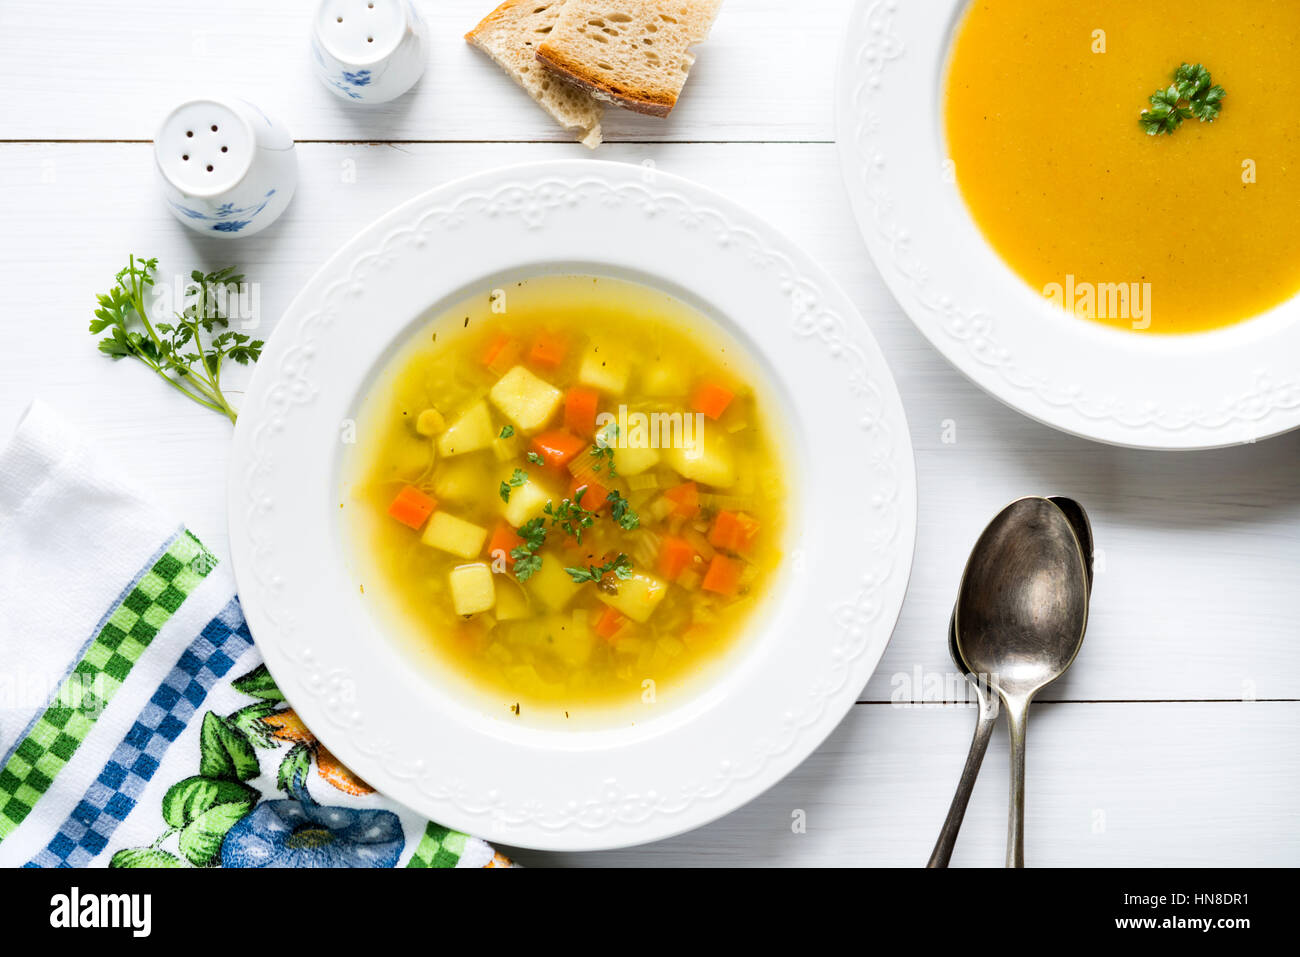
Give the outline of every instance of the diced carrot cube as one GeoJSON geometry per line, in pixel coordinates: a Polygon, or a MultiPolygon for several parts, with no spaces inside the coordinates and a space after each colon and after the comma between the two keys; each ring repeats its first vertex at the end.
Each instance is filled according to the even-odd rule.
{"type": "Polygon", "coordinates": [[[741,562],[718,553],[712,561],[702,583],[704,590],[727,596],[734,596],[738,589],[742,568],[741,562]]]}
{"type": "Polygon", "coordinates": [[[565,427],[572,432],[590,438],[595,432],[599,394],[594,390],[578,387],[568,389],[565,400],[565,427]]]}
{"type": "Polygon", "coordinates": [[[490,366],[502,355],[512,340],[509,335],[502,333],[493,338],[485,349],[480,358],[481,365],[490,366]]]}
{"type": "Polygon", "coordinates": [[[488,556],[495,561],[500,553],[504,553],[505,559],[508,566],[514,563],[511,552],[515,548],[525,543],[509,523],[502,520],[497,524],[489,541],[488,550],[488,556]]]}
{"type": "Polygon", "coordinates": [[[611,641],[622,631],[628,620],[626,617],[612,607],[606,606],[593,627],[596,634],[607,641],[611,641]]]}
{"type": "Polygon", "coordinates": [[[662,542],[658,560],[657,569],[661,577],[674,582],[679,576],[691,563],[696,555],[695,551],[686,540],[678,537],[665,537],[662,542]]]}
{"type": "Polygon", "coordinates": [[[735,513],[727,511],[720,511],[717,515],[708,536],[708,541],[713,545],[720,548],[734,549],[734,540],[738,530],[738,526],[735,513]]]}
{"type": "Polygon", "coordinates": [[[693,482],[687,482],[664,491],[664,497],[674,504],[673,515],[683,518],[692,518],[700,512],[698,486],[693,482]]]}
{"type": "Polygon", "coordinates": [[[716,547],[739,553],[747,553],[758,533],[759,523],[748,514],[722,511],[717,514],[709,535],[708,541],[716,547]]]}
{"type": "Polygon", "coordinates": [[[578,489],[585,488],[580,504],[585,510],[592,512],[600,512],[608,504],[607,499],[610,490],[598,482],[588,478],[580,478],[575,476],[571,480],[569,490],[569,497],[571,501],[577,501],[578,489]]]}
{"type": "Polygon", "coordinates": [[[418,530],[436,508],[436,500],[416,487],[408,485],[401,490],[388,507],[388,515],[409,527],[418,530]]]}
{"type": "Polygon", "coordinates": [[[714,420],[718,419],[734,399],[734,393],[730,390],[718,383],[703,383],[695,393],[692,405],[695,410],[714,420]]]}
{"type": "Polygon", "coordinates": [[[533,364],[550,369],[556,368],[563,362],[568,350],[568,342],[564,337],[545,332],[541,332],[535,339],[529,354],[529,359],[533,364]]]}
{"type": "Polygon", "coordinates": [[[533,437],[531,444],[533,451],[541,457],[546,465],[560,469],[587,447],[587,443],[582,439],[565,430],[552,430],[533,437]]]}
{"type": "Polygon", "coordinates": [[[512,336],[504,332],[495,336],[484,351],[480,359],[481,364],[494,374],[501,375],[508,371],[516,362],[522,350],[521,344],[512,336]]]}

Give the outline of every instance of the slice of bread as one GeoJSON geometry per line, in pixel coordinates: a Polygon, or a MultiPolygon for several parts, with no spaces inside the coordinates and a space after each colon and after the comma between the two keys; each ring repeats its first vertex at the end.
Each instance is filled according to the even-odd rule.
{"type": "Polygon", "coordinates": [[[595,95],[640,113],[667,117],[675,105],[694,60],[690,47],[706,38],[723,0],[566,0],[556,24],[535,51],[538,59],[595,95]]]}
{"type": "Polygon", "coordinates": [[[535,57],[536,46],[552,31],[566,0],[506,0],[465,36],[466,40],[489,56],[565,128],[577,131],[581,143],[593,149],[602,142],[601,123],[603,108],[592,95],[538,62],[535,57]]]}

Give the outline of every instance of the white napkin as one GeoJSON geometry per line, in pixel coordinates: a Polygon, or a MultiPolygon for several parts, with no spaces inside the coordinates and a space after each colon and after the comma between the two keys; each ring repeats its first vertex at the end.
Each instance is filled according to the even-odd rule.
{"type": "Polygon", "coordinates": [[[9,445],[0,452],[0,866],[341,866],[350,867],[505,866],[509,863],[484,842],[428,822],[376,793],[342,766],[299,721],[262,665],[236,598],[232,576],[192,534],[121,479],[50,408],[38,402],[28,410],[9,445]]]}

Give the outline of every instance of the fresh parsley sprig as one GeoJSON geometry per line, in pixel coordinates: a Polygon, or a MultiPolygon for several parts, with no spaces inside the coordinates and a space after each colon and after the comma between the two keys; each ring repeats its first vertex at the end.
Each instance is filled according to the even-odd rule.
{"type": "Polygon", "coordinates": [[[609,425],[597,437],[596,442],[590,450],[590,455],[596,460],[591,467],[593,474],[600,473],[603,465],[607,466],[606,476],[611,479],[617,477],[614,456],[615,452],[613,444],[617,439],[620,429],[615,425],[609,425]]]}
{"type": "Polygon", "coordinates": [[[1220,86],[1213,84],[1210,72],[1201,64],[1182,64],[1176,69],[1171,85],[1153,93],[1149,99],[1152,108],[1142,110],[1139,120],[1147,135],[1170,135],[1186,120],[1195,118],[1202,122],[1211,123],[1218,117],[1226,91],[1220,86]]]}
{"type": "Polygon", "coordinates": [[[596,512],[587,510],[581,503],[589,487],[584,485],[577,488],[572,499],[564,498],[558,506],[548,501],[543,510],[545,515],[551,518],[552,524],[571,536],[580,544],[583,540],[583,530],[593,526],[596,512]]]}
{"type": "Polygon", "coordinates": [[[265,343],[229,329],[229,320],[223,311],[217,289],[243,283],[244,276],[231,267],[210,273],[192,272],[183,309],[174,315],[174,322],[153,322],[145,300],[149,289],[153,288],[158,259],[130,257],[128,265],[116,275],[113,289],[97,297],[98,306],[88,328],[94,334],[109,332],[99,343],[99,350],[115,360],[130,356],[140,360],[172,387],[192,400],[235,421],[238,414],[221,389],[221,374],[224,361],[231,360],[242,365],[257,361],[265,343]]]}
{"type": "Polygon", "coordinates": [[[518,529],[517,534],[524,540],[522,544],[512,549],[510,555],[514,563],[514,571],[518,581],[525,582],[540,569],[543,559],[537,553],[545,542],[546,534],[545,519],[538,517],[527,522],[518,529]]]}
{"type": "Polygon", "coordinates": [[[515,468],[510,478],[506,481],[501,481],[499,489],[499,494],[503,502],[509,502],[512,489],[523,486],[528,480],[528,473],[521,469],[515,468]]]}
{"type": "Polygon", "coordinates": [[[600,583],[608,573],[613,573],[618,580],[629,580],[633,574],[631,562],[626,554],[619,553],[616,558],[608,560],[600,566],[590,565],[586,568],[566,567],[565,572],[569,574],[573,582],[579,584],[587,582],[600,583]]]}
{"type": "Polygon", "coordinates": [[[631,506],[628,500],[616,490],[608,492],[607,499],[611,506],[611,517],[626,531],[631,531],[639,528],[639,515],[631,506]]]}

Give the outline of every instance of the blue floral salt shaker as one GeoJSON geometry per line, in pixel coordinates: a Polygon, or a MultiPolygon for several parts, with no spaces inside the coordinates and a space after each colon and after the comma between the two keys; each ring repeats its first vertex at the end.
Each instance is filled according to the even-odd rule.
{"type": "Polygon", "coordinates": [[[370,104],[387,102],[405,93],[422,76],[427,60],[426,26],[411,0],[321,0],[313,20],[311,43],[312,61],[319,79],[336,95],[351,102],[370,104]]]}
{"type": "Polygon", "coordinates": [[[214,97],[189,100],[178,105],[164,120],[154,141],[155,160],[167,206],[184,225],[197,232],[224,237],[251,235],[269,226],[286,208],[297,184],[297,163],[293,140],[284,126],[247,101],[236,97],[214,97]]]}

